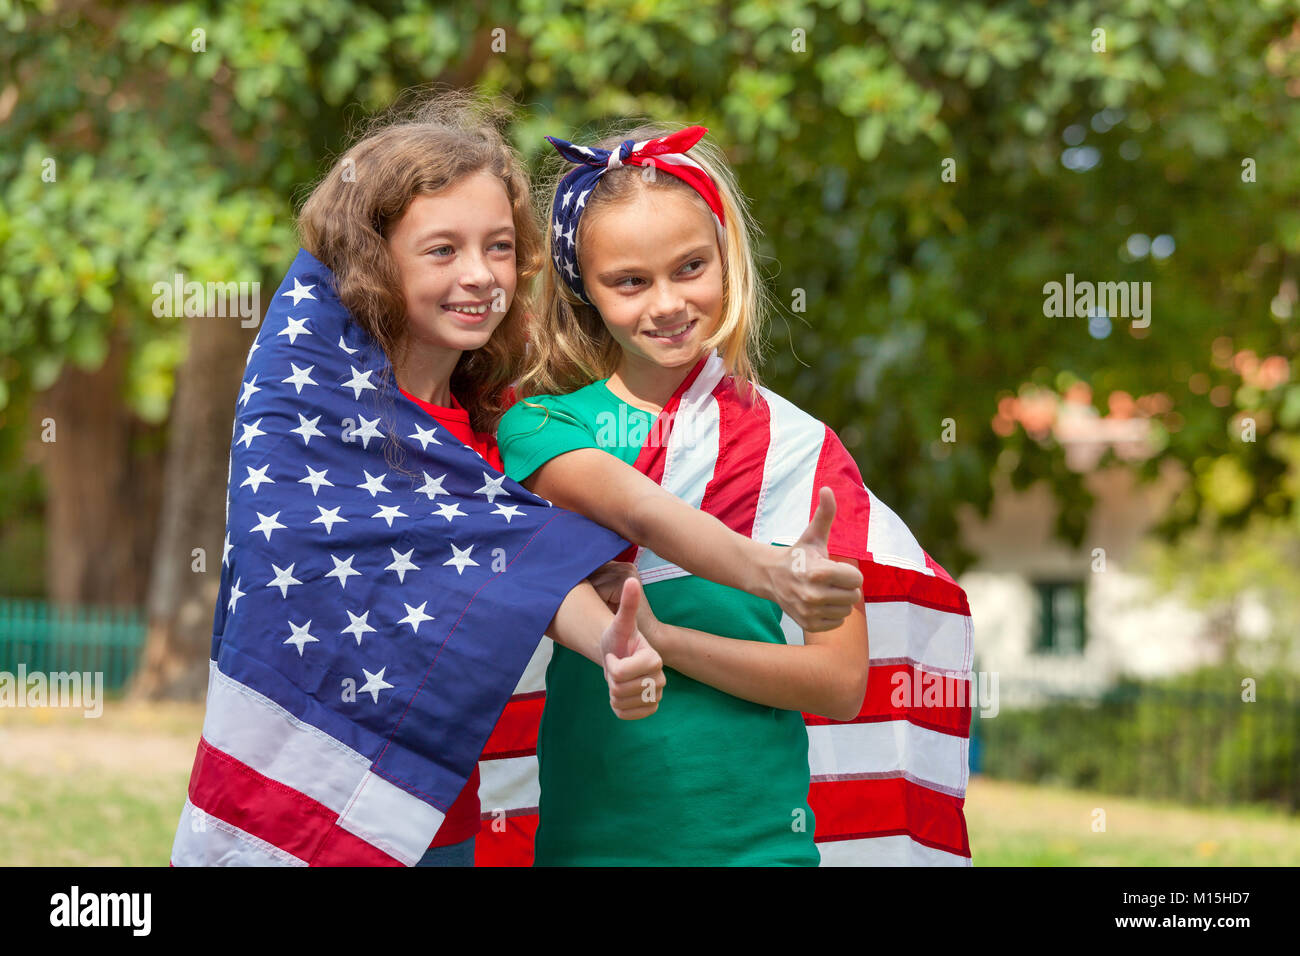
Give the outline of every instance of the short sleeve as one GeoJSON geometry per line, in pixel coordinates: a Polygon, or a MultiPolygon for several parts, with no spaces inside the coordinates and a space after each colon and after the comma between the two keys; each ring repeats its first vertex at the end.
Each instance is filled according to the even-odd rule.
{"type": "Polygon", "coordinates": [[[504,414],[499,423],[497,439],[506,474],[515,481],[523,481],[549,460],[566,452],[582,448],[599,448],[596,436],[584,423],[562,408],[556,407],[553,396],[537,396],[518,401],[504,414]]]}

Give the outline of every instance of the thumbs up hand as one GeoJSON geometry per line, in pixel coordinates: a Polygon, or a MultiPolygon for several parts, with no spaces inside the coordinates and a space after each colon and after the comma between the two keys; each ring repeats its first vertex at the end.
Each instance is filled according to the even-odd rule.
{"type": "Polygon", "coordinates": [[[610,690],[610,706],[619,719],[632,720],[647,717],[656,711],[666,682],[661,658],[637,627],[637,612],[644,599],[639,579],[630,577],[623,581],[617,612],[602,634],[600,646],[606,680],[610,690]]]}
{"type": "Polygon", "coordinates": [[[818,506],[807,528],[791,548],[772,547],[768,572],[774,599],[805,631],[825,631],[837,627],[862,598],[863,577],[857,567],[830,559],[828,541],[837,508],[831,488],[821,487],[818,506]]]}

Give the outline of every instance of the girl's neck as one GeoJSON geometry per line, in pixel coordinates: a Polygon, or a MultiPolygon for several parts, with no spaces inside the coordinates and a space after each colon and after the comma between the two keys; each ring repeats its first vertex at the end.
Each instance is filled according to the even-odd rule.
{"type": "Polygon", "coordinates": [[[421,349],[414,345],[400,360],[400,364],[394,362],[394,377],[402,390],[432,405],[439,407],[451,407],[450,378],[461,356],[462,351],[447,349],[421,349]]]}
{"type": "Polygon", "coordinates": [[[648,412],[659,413],[695,366],[695,361],[675,367],[663,367],[647,362],[630,361],[626,353],[621,360],[618,367],[608,380],[608,386],[615,395],[629,404],[648,412]]]}

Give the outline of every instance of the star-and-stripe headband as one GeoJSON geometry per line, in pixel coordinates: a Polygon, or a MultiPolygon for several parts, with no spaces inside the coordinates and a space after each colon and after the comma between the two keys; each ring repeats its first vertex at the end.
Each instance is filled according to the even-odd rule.
{"type": "Polygon", "coordinates": [[[704,200],[712,212],[721,248],[725,249],[725,222],[721,197],[715,184],[707,172],[684,153],[707,133],[707,128],[692,126],[642,144],[626,139],[616,151],[580,146],[549,136],[545,137],[565,159],[577,165],[559,183],[551,221],[553,262],[558,274],[575,295],[590,306],[578,265],[576,243],[580,219],[588,197],[606,171],[621,166],[651,166],[688,183],[704,200]]]}

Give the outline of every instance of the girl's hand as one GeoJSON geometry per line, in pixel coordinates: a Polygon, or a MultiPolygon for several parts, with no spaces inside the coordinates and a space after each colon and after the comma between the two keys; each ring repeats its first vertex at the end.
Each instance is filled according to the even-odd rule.
{"type": "Polygon", "coordinates": [[[768,549],[767,574],[773,599],[806,631],[826,631],[838,627],[862,597],[863,575],[854,565],[832,560],[829,555],[828,537],[836,512],[834,493],[829,487],[820,488],[818,506],[808,527],[792,548],[772,546],[768,549]]]}
{"type": "MultiPolygon", "coordinates": [[[[639,573],[634,563],[613,561],[599,567],[588,579],[610,610],[618,613],[625,580],[634,579],[640,583],[639,573]]],[[[652,647],[659,648],[658,635],[660,624],[641,591],[641,599],[638,603],[636,623],[638,628],[652,647]]]]}
{"type": "Polygon", "coordinates": [[[606,679],[610,689],[610,705],[616,716],[625,720],[641,719],[656,712],[666,682],[662,659],[638,628],[636,623],[638,609],[644,602],[639,579],[626,578],[618,594],[617,613],[601,635],[600,648],[606,679]]]}

